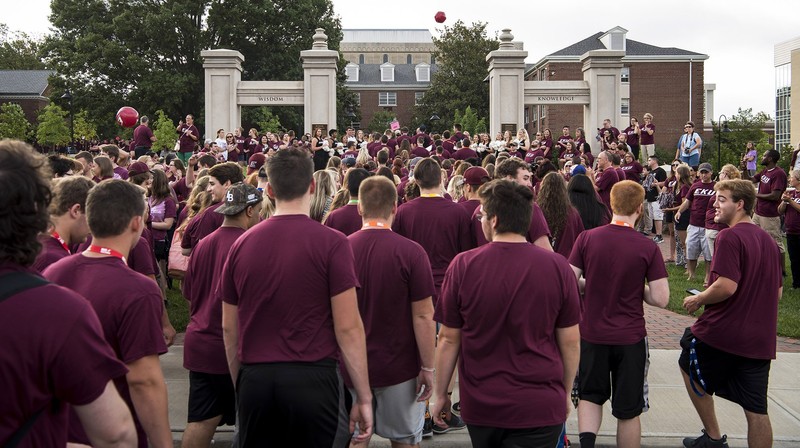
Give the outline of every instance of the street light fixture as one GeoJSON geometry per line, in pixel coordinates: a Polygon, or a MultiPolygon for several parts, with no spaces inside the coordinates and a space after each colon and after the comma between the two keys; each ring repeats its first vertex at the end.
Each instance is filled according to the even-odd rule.
{"type": "Polygon", "coordinates": [[[70,150],[74,150],[74,121],[72,101],[73,98],[71,94],[69,89],[66,89],[64,94],[60,98],[68,102],[70,117],[70,146],[68,152],[68,154],[70,150]]]}
{"type": "Polygon", "coordinates": [[[429,118],[429,122],[431,123],[431,132],[433,132],[433,125],[440,120],[440,117],[438,116],[439,115],[435,113],[429,118]]]}
{"type": "Polygon", "coordinates": [[[721,172],[721,147],[722,133],[728,133],[732,132],[728,125],[728,120],[727,115],[721,114],[718,120],[717,126],[718,130],[718,148],[717,173],[721,172]],[[724,121],[722,120],[724,116],[724,121]]]}

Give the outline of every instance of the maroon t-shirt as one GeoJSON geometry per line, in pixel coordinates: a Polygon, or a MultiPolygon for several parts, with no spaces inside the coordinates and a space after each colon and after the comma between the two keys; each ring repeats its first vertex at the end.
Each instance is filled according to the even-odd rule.
{"type": "MultiPolygon", "coordinates": [[[[785,211],[785,229],[787,234],[795,235],[800,234],[800,213],[791,206],[791,204],[787,204],[785,211]]],[[[791,200],[800,205],[800,193],[796,190],[791,193],[791,200]]]]}
{"type": "Polygon", "coordinates": [[[596,184],[598,188],[598,193],[602,201],[611,212],[610,194],[612,187],[620,180],[616,170],[610,167],[601,172],[596,180],[596,184]]]}
{"type": "Polygon", "coordinates": [[[134,149],[138,147],[144,147],[151,148],[152,144],[151,137],[153,137],[153,132],[149,127],[144,125],[140,125],[134,130],[133,137],[133,142],[132,146],[134,149]]]}
{"type": "Polygon", "coordinates": [[[689,189],[686,199],[691,201],[691,212],[689,224],[698,227],[705,227],[707,209],[710,201],[713,203],[715,196],[714,186],[716,182],[703,183],[697,180],[689,189]]]}
{"type": "Polygon", "coordinates": [[[118,166],[113,169],[114,173],[124,180],[128,180],[129,176],[129,174],[128,170],[122,167],[118,166]]]}
{"type": "Polygon", "coordinates": [[[637,343],[646,336],[643,301],[645,279],[651,282],[668,276],[659,247],[651,240],[630,228],[611,224],[582,232],[578,238],[569,257],[570,264],[582,270],[585,280],[583,309],[587,319],[582,320],[580,330],[582,339],[594,344],[625,345],[637,343]],[[614,262],[609,262],[612,252],[614,262]]]}
{"type": "Polygon", "coordinates": [[[327,218],[324,224],[326,226],[337,230],[346,235],[350,235],[361,229],[362,225],[362,217],[358,212],[358,208],[357,204],[348,204],[330,213],[327,218]]]}
{"type": "Polygon", "coordinates": [[[646,131],[649,129],[655,131],[655,124],[650,124],[648,125],[644,125],[640,127],[641,131],[640,142],[641,145],[650,145],[654,144],[654,132],[652,136],[646,131]]]}
{"type": "MultiPolygon", "coordinates": [[[[550,231],[543,213],[537,203],[533,201],[532,206],[532,212],[531,221],[526,238],[528,242],[533,243],[543,236],[551,237],[550,231]]],[[[471,217],[471,230],[474,240],[474,244],[476,247],[484,245],[488,243],[483,232],[480,219],[478,219],[478,210],[477,206],[471,217]]]]}
{"type": "Polygon", "coordinates": [[[529,164],[534,163],[535,159],[540,156],[544,157],[544,151],[538,148],[536,149],[531,149],[527,151],[525,156],[524,161],[529,164]]]}
{"type": "Polygon", "coordinates": [[[641,165],[638,161],[634,161],[631,165],[625,165],[621,166],[622,173],[624,174],[626,180],[630,180],[639,183],[641,182],[641,176],[643,169],[641,165]]]}
{"type": "MultiPolygon", "coordinates": [[[[787,183],[787,176],[781,167],[775,167],[769,170],[765,169],[755,175],[754,179],[759,179],[757,192],[760,194],[768,194],[777,190],[782,192],[786,189],[787,183]]],[[[755,213],[763,217],[775,217],[779,216],[777,209],[780,202],[780,198],[776,201],[769,201],[762,199],[757,199],[756,204],[755,213]]]]}
{"type": "Polygon", "coordinates": [[[410,155],[412,158],[419,157],[425,158],[430,156],[430,153],[423,147],[421,147],[417,146],[412,149],[410,155]]]}
{"type": "Polygon", "coordinates": [[[32,267],[38,272],[43,272],[45,268],[61,259],[71,255],[62,245],[60,241],[50,235],[41,235],[38,241],[42,244],[42,248],[37,257],[32,267]]]}
{"type": "MultiPolygon", "coordinates": [[[[88,299],[100,321],[105,338],[119,360],[127,365],[144,357],[166,353],[167,349],[161,329],[161,319],[163,307],[161,292],[157,284],[150,279],[130,269],[121,259],[115,257],[89,258],[79,253],[61,260],[46,269],[44,275],[48,280],[70,289],[88,299]]],[[[136,425],[140,447],[147,447],[147,438],[136,414],[125,376],[114,379],[115,385],[130,409],[136,425]]],[[[70,438],[76,442],[89,443],[77,418],[73,413],[70,423],[70,438]]]]}
{"type": "Polygon", "coordinates": [[[720,231],[715,241],[715,252],[711,267],[711,283],[723,276],[737,283],[736,291],[727,299],[716,304],[705,305],[705,310],[692,327],[693,334],[699,339],[717,349],[744,357],[758,359],[776,359],[776,339],[779,292],[782,282],[781,255],[774,240],[761,228],[751,223],[739,223],[733,227],[720,231]]]}
{"type": "Polygon", "coordinates": [[[629,126],[623,131],[627,136],[626,141],[628,145],[633,146],[638,146],[640,138],[636,132],[634,127],[629,126]]]}
{"type": "Polygon", "coordinates": [[[179,152],[184,153],[189,152],[193,152],[196,146],[199,141],[200,134],[198,130],[194,125],[190,126],[186,124],[183,124],[178,132],[180,134],[179,139],[180,147],[179,152]],[[198,138],[198,140],[193,140],[189,135],[191,134],[198,138]]]}
{"type": "Polygon", "coordinates": [[[471,249],[473,245],[470,228],[470,218],[463,207],[442,197],[421,197],[403,204],[399,207],[395,218],[392,227],[395,232],[420,244],[428,254],[437,291],[437,297],[447,267],[451,261],[458,253],[471,249]]]}
{"type": "Polygon", "coordinates": [[[473,150],[468,147],[466,148],[461,148],[451,155],[454,160],[466,160],[472,158],[479,158],[478,154],[473,150]]]}
{"type": "Polygon", "coordinates": [[[448,269],[434,318],[445,326],[461,329],[461,350],[459,359],[460,397],[463,404],[462,417],[467,424],[507,428],[529,428],[560,424],[565,421],[567,392],[562,382],[563,366],[555,335],[557,329],[577,325],[581,319],[578,287],[573,273],[564,257],[525,243],[504,243],[494,242],[456,256],[448,269]],[[509,269],[509,260],[514,260],[515,268],[509,269]]]}
{"type": "MultiPolygon", "coordinates": [[[[432,297],[435,293],[429,260],[424,250],[420,245],[389,230],[365,229],[352,234],[349,239],[355,258],[355,271],[362,286],[357,292],[360,313],[363,321],[366,335],[370,387],[385,387],[401,383],[416,377],[421,368],[418,348],[413,327],[412,302],[432,297]]],[[[352,386],[348,378],[348,386],[352,386]]]]}
{"type": "MultiPolygon", "coordinates": [[[[85,298],[63,287],[50,284],[10,296],[0,305],[0,340],[5,342],[0,353],[0,383],[4,392],[0,395],[0,445],[6,446],[11,436],[37,411],[44,409],[22,442],[21,447],[62,447],[66,445],[68,429],[68,405],[86,405],[97,399],[104,391],[108,381],[117,378],[123,379],[128,370],[115,356],[103,337],[103,330],[94,311],[85,298]]],[[[0,276],[15,272],[26,272],[33,275],[39,275],[35,270],[8,263],[0,263],[0,276]]]]}
{"type": "Polygon", "coordinates": [[[566,258],[570,256],[572,249],[577,238],[584,230],[583,222],[579,213],[574,207],[570,206],[570,210],[568,214],[564,229],[562,231],[561,235],[554,240],[554,251],[560,254],[566,258]]]}
{"type": "Polygon", "coordinates": [[[547,138],[540,141],[540,147],[543,151],[546,158],[551,158],[553,154],[552,150],[553,146],[553,141],[551,138],[547,138]]]}
{"type": "Polygon", "coordinates": [[[627,176],[625,172],[620,165],[614,168],[617,173],[619,182],[620,181],[625,180],[627,180],[627,176]]]}
{"type": "Polygon", "coordinates": [[[326,359],[335,359],[339,350],[334,332],[331,305],[332,297],[359,286],[353,266],[354,261],[351,247],[345,236],[304,215],[278,215],[260,223],[241,236],[232,247],[223,271],[219,292],[224,302],[238,306],[239,326],[239,360],[244,363],[287,362],[314,362],[326,359]],[[268,269],[264,269],[263,260],[277,260],[268,269]]]}
{"type": "MultiPolygon", "coordinates": [[[[136,244],[130,251],[126,260],[128,266],[133,270],[143,275],[148,276],[155,275],[158,271],[157,263],[155,260],[153,250],[144,233],[136,244]]],[[[75,253],[78,254],[86,250],[92,243],[92,235],[87,237],[86,241],[78,246],[75,253]]]]}
{"type": "Polygon", "coordinates": [[[470,217],[472,217],[476,209],[481,205],[479,199],[466,200],[466,197],[462,197],[463,201],[459,202],[458,204],[465,209],[470,217]]]}
{"type": "Polygon", "coordinates": [[[214,212],[225,202],[219,202],[210,206],[205,210],[191,220],[186,229],[181,242],[181,247],[185,249],[193,248],[201,239],[208,235],[221,226],[224,220],[224,215],[214,212]]]}
{"type": "Polygon", "coordinates": [[[452,140],[448,139],[449,140],[443,140],[442,142],[442,146],[443,150],[452,153],[455,148],[454,142],[452,140]]]}
{"type": "Polygon", "coordinates": [[[216,294],[223,269],[229,251],[234,243],[245,231],[237,227],[220,227],[198,243],[190,258],[187,273],[182,283],[182,294],[190,302],[190,319],[186,331],[184,347],[184,367],[190,371],[214,374],[229,374],[222,331],[222,307],[221,298],[216,294]]]}
{"type": "Polygon", "coordinates": [[[184,177],[172,184],[172,187],[176,195],[178,202],[184,202],[190,197],[191,189],[187,187],[185,177],[184,177]]]}

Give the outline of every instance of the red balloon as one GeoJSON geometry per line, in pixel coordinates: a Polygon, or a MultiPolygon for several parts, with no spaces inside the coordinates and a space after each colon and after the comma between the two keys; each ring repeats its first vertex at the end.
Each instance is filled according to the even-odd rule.
{"type": "Polygon", "coordinates": [[[435,17],[435,21],[438,23],[442,23],[446,21],[446,16],[444,12],[440,11],[436,13],[435,17]]]}
{"type": "Polygon", "coordinates": [[[133,108],[128,106],[124,106],[117,112],[116,117],[116,122],[121,126],[126,128],[130,128],[135,127],[139,119],[139,115],[137,111],[133,108]]]}

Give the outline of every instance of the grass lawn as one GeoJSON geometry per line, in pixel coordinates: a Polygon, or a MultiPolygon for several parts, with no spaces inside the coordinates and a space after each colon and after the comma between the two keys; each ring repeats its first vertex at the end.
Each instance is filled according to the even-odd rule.
{"type": "MultiPolygon", "coordinates": [[[[784,286],[783,295],[779,303],[777,333],[781,336],[800,338],[800,289],[792,289],[791,272],[784,280],[784,286]]],[[[690,295],[685,291],[692,288],[702,290],[702,286],[706,268],[706,264],[701,261],[698,266],[694,281],[687,281],[683,267],[677,267],[671,263],[666,264],[669,275],[670,299],[667,309],[682,314],[687,314],[682,306],[684,297],[690,295]]],[[[787,269],[789,269],[789,263],[787,254],[787,269]]]]}
{"type": "MultiPolygon", "coordinates": [[[[800,338],[800,289],[791,289],[791,273],[784,283],[790,287],[784,289],[782,298],[779,304],[778,325],[778,335],[796,338],[800,338]]],[[[684,291],[691,288],[702,290],[702,285],[706,267],[705,262],[700,262],[697,269],[696,280],[688,282],[684,273],[684,268],[675,266],[671,263],[667,264],[671,294],[667,309],[682,314],[687,314],[682,307],[683,299],[689,294],[684,291]]],[[[175,281],[172,290],[167,290],[168,312],[171,322],[177,332],[185,332],[189,319],[189,304],[182,296],[180,292],[180,282],[175,281]]],[[[788,267],[788,255],[787,257],[787,269],[788,267]]]]}

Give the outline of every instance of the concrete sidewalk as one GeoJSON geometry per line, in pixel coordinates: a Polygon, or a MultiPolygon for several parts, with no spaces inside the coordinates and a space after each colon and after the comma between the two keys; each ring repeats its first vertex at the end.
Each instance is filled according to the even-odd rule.
{"type": "MultiPolygon", "coordinates": [[[[642,416],[643,447],[679,447],[683,437],[699,435],[702,426],[690,402],[677,366],[677,360],[680,352],[676,350],[652,349],[649,377],[651,410],[642,416]]],[[[800,386],[797,375],[800,370],[800,354],[781,352],[773,363],[770,376],[769,407],[776,447],[800,447],[800,386]]],[[[183,346],[176,345],[160,358],[169,390],[170,421],[176,446],[180,446],[180,441],[186,422],[186,412],[188,396],[188,372],[182,368],[183,346]]],[[[716,399],[717,413],[722,431],[728,435],[729,447],[746,447],[746,421],[742,410],[734,404],[721,399],[716,399]]],[[[471,447],[466,429],[423,440],[422,447],[471,447]]],[[[615,424],[607,404],[598,442],[599,446],[615,446],[614,436],[615,424]]],[[[567,432],[574,446],[578,446],[577,414],[573,410],[567,423],[567,432]]],[[[215,438],[215,446],[227,446],[232,434],[232,427],[221,427],[215,438]]],[[[388,441],[374,437],[371,446],[389,447],[388,441]]]]}

